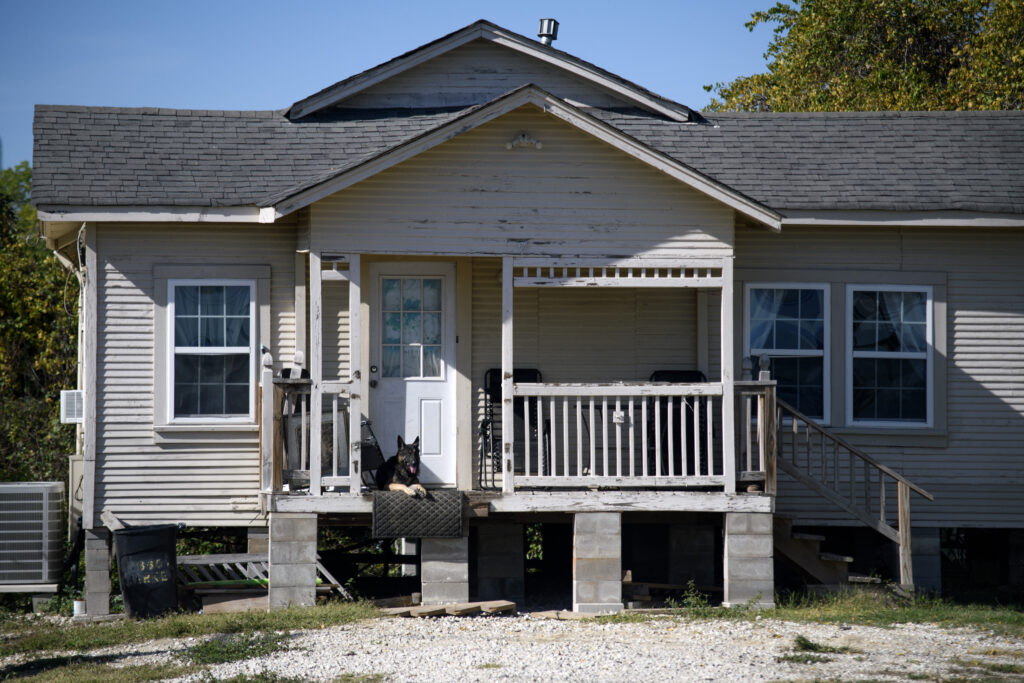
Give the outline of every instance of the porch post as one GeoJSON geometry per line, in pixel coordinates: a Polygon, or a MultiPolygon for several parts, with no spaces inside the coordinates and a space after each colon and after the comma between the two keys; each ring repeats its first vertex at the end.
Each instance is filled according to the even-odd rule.
{"type": "Polygon", "coordinates": [[[724,492],[728,494],[736,492],[735,422],[734,365],[734,353],[735,341],[733,337],[734,320],[733,303],[733,256],[722,258],[721,319],[721,380],[723,392],[722,403],[722,444],[724,487],[724,492]]]}
{"type": "Polygon", "coordinates": [[[311,381],[309,454],[310,495],[321,496],[322,426],[322,341],[323,337],[322,324],[322,270],[320,253],[312,248],[309,253],[310,305],[310,356],[309,369],[311,381]]]}
{"type": "Polygon", "coordinates": [[[510,494],[514,492],[513,453],[514,434],[513,399],[513,305],[514,292],[513,271],[513,256],[504,256],[502,260],[502,399],[501,407],[502,432],[502,493],[510,494]]]}
{"type": "Polygon", "coordinates": [[[350,329],[349,358],[350,378],[349,425],[348,431],[350,460],[349,467],[350,478],[349,493],[359,496],[361,487],[361,400],[364,393],[364,383],[361,373],[361,352],[362,348],[361,329],[361,261],[359,253],[348,256],[349,268],[348,284],[349,288],[349,325],[350,329]]]}

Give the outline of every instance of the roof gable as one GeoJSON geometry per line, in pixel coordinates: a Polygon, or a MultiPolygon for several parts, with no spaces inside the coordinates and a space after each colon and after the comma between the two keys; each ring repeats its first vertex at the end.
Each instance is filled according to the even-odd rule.
{"type": "Polygon", "coordinates": [[[589,115],[584,111],[533,85],[528,85],[506,94],[483,106],[473,108],[431,130],[379,154],[344,169],[326,174],[307,183],[266,198],[260,205],[273,211],[275,217],[287,215],[415,156],[448,140],[525,105],[531,104],[584,132],[641,161],[694,189],[765,225],[778,229],[781,217],[777,212],[706,176],[589,115]]]}
{"type": "MultiPolygon", "coordinates": [[[[527,83],[534,83],[573,101],[573,95],[588,91],[592,98],[600,93],[605,99],[596,106],[614,105],[641,108],[676,121],[689,121],[692,113],[687,107],[657,95],[633,83],[562,51],[512,32],[484,20],[480,20],[458,31],[335,84],[292,105],[287,114],[293,121],[334,106],[463,106],[483,103],[500,93],[527,83]],[[500,46],[517,65],[512,71],[518,70],[529,74],[529,79],[512,82],[498,78],[485,78],[490,84],[478,93],[471,84],[464,88],[450,80],[435,82],[455,86],[427,89],[439,98],[427,104],[423,101],[382,102],[379,98],[366,100],[367,92],[389,80],[408,79],[411,71],[427,72],[426,63],[441,59],[442,65],[436,72],[451,74],[450,63],[454,52],[480,51],[480,43],[500,46]],[[576,85],[563,94],[560,86],[571,82],[576,85]],[[537,64],[532,68],[523,68],[528,61],[537,64]]],[[[494,73],[494,66],[482,66],[481,71],[494,73]]],[[[480,84],[481,77],[468,74],[470,80],[480,84]]]]}

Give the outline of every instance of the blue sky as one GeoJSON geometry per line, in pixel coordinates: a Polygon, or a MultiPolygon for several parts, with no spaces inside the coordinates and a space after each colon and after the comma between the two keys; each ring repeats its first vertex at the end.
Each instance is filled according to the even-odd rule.
{"type": "Polygon", "coordinates": [[[554,17],[562,25],[555,46],[694,108],[702,108],[710,99],[702,85],[764,70],[763,56],[772,35],[767,26],[750,33],[743,25],[753,11],[770,7],[775,0],[722,0],[715,2],[633,0],[628,2],[538,0],[417,2],[380,0],[374,2],[250,0],[245,2],[178,0],[172,2],[104,0],[0,0],[0,133],[4,168],[31,158],[33,105],[60,104],[218,109],[280,109],[335,82],[483,18],[534,38],[540,17],[554,17]]]}

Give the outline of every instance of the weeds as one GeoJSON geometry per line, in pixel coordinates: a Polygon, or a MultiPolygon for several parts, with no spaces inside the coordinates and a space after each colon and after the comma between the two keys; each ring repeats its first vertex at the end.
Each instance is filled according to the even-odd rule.
{"type": "Polygon", "coordinates": [[[849,593],[829,596],[792,595],[783,600],[777,599],[777,608],[769,613],[772,618],[791,622],[839,623],[886,627],[906,623],[929,623],[944,627],[971,627],[988,629],[999,635],[1024,637],[1024,611],[1011,608],[980,605],[958,605],[935,598],[922,596],[900,601],[865,593],[849,593]]]}
{"type": "Polygon", "coordinates": [[[959,658],[952,658],[950,663],[958,666],[983,670],[991,673],[1014,674],[1024,674],[1024,666],[1016,664],[1008,663],[988,662],[980,660],[966,660],[959,658]]]}
{"type": "Polygon", "coordinates": [[[380,613],[369,603],[332,603],[314,608],[299,608],[270,612],[253,612],[217,615],[173,615],[146,621],[123,621],[107,623],[58,624],[42,619],[11,620],[0,623],[0,628],[9,635],[0,644],[0,656],[26,652],[80,651],[163,638],[195,637],[214,634],[242,634],[250,636],[256,633],[321,628],[331,625],[349,623],[376,616],[380,613]]]}
{"type": "Polygon", "coordinates": [[[794,651],[801,652],[823,653],[846,654],[860,654],[862,651],[846,646],[835,647],[814,642],[801,635],[797,635],[794,640],[794,651]]]}
{"type": "Polygon", "coordinates": [[[824,663],[831,662],[833,658],[811,653],[802,652],[798,653],[792,653],[781,655],[775,658],[778,663],[792,663],[805,664],[824,663]]]}
{"type": "Polygon", "coordinates": [[[235,634],[213,638],[193,647],[188,650],[187,657],[194,663],[204,665],[226,663],[264,656],[287,648],[281,641],[281,636],[268,632],[253,635],[243,634],[235,634]]]}

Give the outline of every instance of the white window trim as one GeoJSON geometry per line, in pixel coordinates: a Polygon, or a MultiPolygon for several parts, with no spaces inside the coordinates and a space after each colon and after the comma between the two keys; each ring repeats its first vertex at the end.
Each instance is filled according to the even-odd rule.
{"type": "Polygon", "coordinates": [[[845,381],[846,424],[852,427],[862,427],[903,429],[931,429],[934,424],[934,397],[935,389],[934,346],[934,291],[932,285],[914,285],[872,284],[846,284],[845,349],[846,366],[845,381]],[[878,420],[855,420],[853,416],[853,383],[852,379],[854,355],[853,344],[853,291],[923,292],[926,296],[926,352],[895,352],[859,351],[857,357],[866,358],[917,358],[924,357],[926,361],[926,421],[878,420]]]}
{"type": "Polygon", "coordinates": [[[182,278],[167,280],[167,360],[168,380],[166,384],[167,398],[167,425],[174,425],[251,423],[255,421],[255,411],[258,326],[257,309],[257,288],[255,279],[238,279],[182,278]],[[249,298],[250,342],[248,347],[218,347],[214,349],[202,347],[184,347],[187,353],[195,355],[217,355],[249,353],[249,386],[248,413],[244,415],[178,417],[174,416],[174,362],[177,348],[175,344],[175,288],[182,286],[245,286],[249,288],[249,298]]]}
{"type": "MultiPolygon", "coordinates": [[[[744,318],[744,333],[743,338],[744,358],[751,358],[753,351],[750,346],[751,323],[750,318],[750,295],[752,289],[817,289],[823,291],[823,316],[824,336],[821,354],[823,361],[823,412],[821,420],[814,421],[824,425],[831,424],[831,284],[823,282],[788,282],[762,281],[745,283],[743,312],[744,318]]],[[[763,349],[764,355],[802,357],[818,355],[809,353],[804,349],[763,349]]]]}

